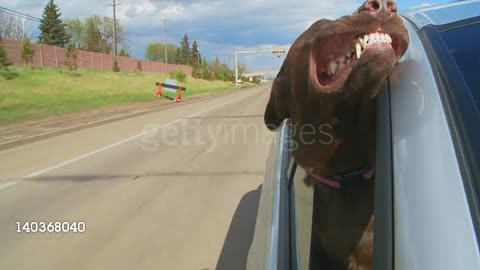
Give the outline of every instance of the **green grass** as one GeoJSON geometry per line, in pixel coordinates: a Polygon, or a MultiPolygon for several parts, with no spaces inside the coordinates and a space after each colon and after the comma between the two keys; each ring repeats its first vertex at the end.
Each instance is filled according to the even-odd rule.
{"type": "MultiPolygon", "coordinates": [[[[112,104],[137,102],[153,100],[156,89],[155,82],[168,78],[168,74],[152,73],[122,72],[116,73],[107,71],[85,70],[79,70],[73,76],[63,69],[53,68],[34,69],[19,67],[12,67],[11,71],[19,75],[14,79],[10,80],[0,77],[0,123],[10,123],[33,118],[46,116],[58,113],[72,112],[112,104]]],[[[181,84],[187,88],[187,92],[182,92],[182,96],[188,96],[203,93],[220,91],[232,88],[232,84],[227,82],[198,80],[189,76],[186,82],[181,84]]]]}

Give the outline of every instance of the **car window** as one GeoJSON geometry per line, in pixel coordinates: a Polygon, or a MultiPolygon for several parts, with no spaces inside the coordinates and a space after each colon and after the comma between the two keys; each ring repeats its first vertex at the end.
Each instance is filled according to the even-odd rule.
{"type": "Polygon", "coordinates": [[[480,17],[469,19],[448,24],[436,26],[432,25],[424,27],[421,31],[422,36],[439,91],[443,109],[449,125],[449,130],[455,150],[465,194],[469,205],[470,215],[476,235],[476,239],[480,239],[480,162],[480,128],[478,124],[480,120],[480,94],[478,72],[478,65],[480,58],[476,51],[480,28],[480,17]]]}
{"type": "Polygon", "coordinates": [[[313,198],[314,194],[312,186],[306,186],[304,180],[306,176],[306,172],[301,168],[295,165],[294,166],[296,167],[292,173],[292,178],[290,184],[290,208],[291,238],[291,247],[292,269],[310,269],[310,255],[311,235],[313,208],[313,198]]]}
{"type": "Polygon", "coordinates": [[[480,78],[479,74],[480,60],[480,55],[478,52],[478,44],[480,44],[480,22],[440,32],[450,53],[454,59],[466,82],[471,95],[475,102],[478,110],[480,111],[480,78]]]}
{"type": "Polygon", "coordinates": [[[478,124],[480,121],[480,77],[478,72],[480,63],[480,55],[477,50],[480,39],[480,17],[474,18],[445,25],[434,27],[433,31],[426,31],[427,37],[433,41],[436,34],[438,36],[436,44],[432,43],[434,48],[445,85],[445,93],[447,93],[447,100],[451,105],[450,109],[454,118],[451,124],[458,135],[457,143],[458,147],[458,153],[463,161],[463,173],[466,185],[466,191],[471,194],[476,202],[471,202],[477,206],[472,207],[473,212],[476,217],[476,223],[480,231],[480,211],[478,207],[480,198],[480,168],[479,164],[480,156],[480,127],[478,124]]]}

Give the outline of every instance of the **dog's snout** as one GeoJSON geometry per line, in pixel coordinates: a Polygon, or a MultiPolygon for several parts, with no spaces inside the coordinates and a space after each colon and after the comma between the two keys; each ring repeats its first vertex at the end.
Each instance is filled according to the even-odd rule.
{"type": "Polygon", "coordinates": [[[368,0],[360,10],[360,12],[367,12],[372,16],[374,17],[382,23],[386,21],[390,16],[394,15],[397,11],[397,5],[394,1],[390,0],[368,0]]]}

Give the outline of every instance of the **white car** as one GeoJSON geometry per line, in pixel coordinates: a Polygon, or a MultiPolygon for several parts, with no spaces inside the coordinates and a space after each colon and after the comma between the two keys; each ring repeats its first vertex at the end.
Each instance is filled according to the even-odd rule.
{"type": "MultiPolygon", "coordinates": [[[[374,268],[384,270],[450,270],[454,269],[467,270],[480,269],[479,235],[480,231],[480,1],[459,1],[448,4],[428,7],[402,13],[410,38],[409,48],[389,78],[377,101],[377,144],[375,216],[374,268]]],[[[247,269],[311,269],[315,254],[311,254],[310,247],[313,189],[306,187],[303,182],[305,172],[301,169],[295,169],[288,150],[289,126],[287,121],[276,135],[276,141],[272,146],[261,196],[253,243],[249,252],[247,269]]]]}

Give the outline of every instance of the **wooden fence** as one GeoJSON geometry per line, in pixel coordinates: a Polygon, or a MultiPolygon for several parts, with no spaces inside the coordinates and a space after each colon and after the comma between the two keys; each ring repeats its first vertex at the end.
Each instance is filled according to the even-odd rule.
{"type": "MultiPolygon", "coordinates": [[[[115,58],[116,58],[121,71],[136,71],[138,60],[142,64],[143,72],[153,72],[168,73],[172,71],[181,71],[191,76],[192,68],[188,66],[171,64],[166,64],[158,62],[132,58],[131,57],[117,56],[110,54],[91,52],[77,49],[77,67],[83,69],[112,70],[112,69],[115,58]]],[[[44,67],[65,67],[65,48],[42,44],[32,44],[34,50],[33,65],[44,67]]],[[[12,62],[17,65],[22,65],[25,63],[21,58],[21,51],[22,45],[20,41],[5,40],[4,38],[3,42],[8,58],[12,62]]]]}

